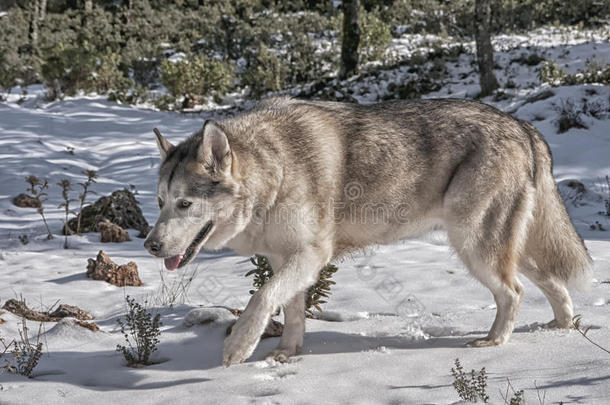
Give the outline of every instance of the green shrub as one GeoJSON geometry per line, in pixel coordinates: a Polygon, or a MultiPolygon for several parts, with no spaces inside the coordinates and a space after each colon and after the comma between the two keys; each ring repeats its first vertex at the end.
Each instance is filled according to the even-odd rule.
{"type": "MultiPolygon", "coordinates": [[[[331,279],[333,275],[338,269],[338,267],[329,263],[321,269],[317,282],[306,291],[305,298],[305,310],[308,316],[313,316],[312,308],[322,312],[321,305],[327,302],[326,300],[330,295],[331,286],[336,283],[331,279]]],[[[259,289],[273,276],[274,272],[267,258],[261,255],[256,255],[250,259],[255,268],[247,272],[245,276],[254,275],[253,282],[255,289],[250,290],[250,294],[254,294],[259,289]]]]}
{"type": "Polygon", "coordinates": [[[595,59],[585,61],[585,70],[579,70],[574,74],[568,74],[560,68],[555,61],[544,61],[537,75],[542,83],[548,83],[552,86],[571,85],[589,84],[593,83],[606,85],[610,83],[610,64],[604,64],[595,59]]]}
{"type": "Polygon", "coordinates": [[[425,73],[421,73],[419,78],[407,80],[405,83],[389,83],[387,89],[387,93],[384,97],[384,99],[419,99],[423,95],[431,92],[440,90],[442,81],[433,79],[431,74],[425,73]]]}
{"type": "MultiPolygon", "coordinates": [[[[386,51],[390,44],[392,38],[390,25],[385,22],[372,12],[367,12],[364,8],[360,8],[360,19],[359,23],[360,29],[360,40],[358,48],[360,63],[363,64],[373,61],[383,61],[386,51]]],[[[340,35],[344,15],[341,15],[336,18],[332,18],[334,30],[340,35]]]]}
{"type": "Polygon", "coordinates": [[[133,85],[132,81],[128,78],[124,76],[123,72],[119,70],[119,65],[121,58],[120,54],[113,52],[107,47],[106,51],[97,58],[93,74],[92,83],[95,90],[98,94],[107,94],[110,90],[119,91],[125,91],[133,85]]]}
{"type": "Polygon", "coordinates": [[[242,85],[250,86],[251,92],[250,96],[257,98],[269,91],[278,91],[284,88],[286,82],[286,78],[288,67],[283,63],[279,57],[264,44],[260,43],[257,51],[249,56],[249,65],[242,76],[242,85]]]}
{"type": "MultiPolygon", "coordinates": [[[[31,10],[27,1],[8,1],[6,8],[9,15],[0,19],[0,85],[5,92],[16,84],[46,83],[52,98],[79,91],[109,93],[115,99],[126,98],[132,85],[126,78],[129,74],[140,87],[152,88],[159,79],[160,62],[168,49],[222,60],[226,67],[229,62],[246,58],[245,69],[237,72],[255,96],[317,81],[338,68],[341,10],[328,1],[270,2],[266,0],[220,0],[212,2],[189,0],[166,2],[155,0],[124,2],[104,0],[97,2],[90,13],[65,1],[49,1],[46,16],[40,23],[37,48],[29,43],[28,33],[31,10]]],[[[467,37],[474,33],[474,0],[363,0],[361,16],[361,64],[383,59],[392,28],[395,34],[420,32],[467,37]]],[[[554,0],[497,0],[492,8],[495,31],[529,29],[543,24],[554,23],[599,26],[610,12],[610,2],[587,0],[568,3],[554,0]]],[[[189,105],[200,101],[202,89],[192,94],[174,94],[189,105]]],[[[532,57],[523,62],[532,65],[539,61],[532,57]]]]}
{"type": "Polygon", "coordinates": [[[391,31],[389,25],[385,23],[373,14],[362,9],[360,12],[361,19],[360,24],[361,31],[359,49],[360,59],[360,63],[365,63],[373,61],[383,61],[387,49],[391,41],[391,31]]]}
{"type": "Polygon", "coordinates": [[[226,63],[200,55],[186,60],[175,62],[164,60],[161,65],[161,79],[163,84],[174,97],[184,97],[183,108],[189,108],[194,105],[202,102],[204,98],[212,94],[217,95],[221,95],[227,91],[230,87],[233,79],[232,70],[226,63]]]}
{"type": "Polygon", "coordinates": [[[292,35],[288,40],[288,51],[284,56],[284,65],[288,66],[286,78],[287,85],[292,86],[311,82],[321,77],[330,71],[338,67],[337,61],[333,56],[333,52],[332,48],[322,49],[314,43],[314,38],[305,32],[304,34],[292,35]]]}
{"type": "Polygon", "coordinates": [[[327,43],[325,47],[315,43],[315,37],[309,33],[294,33],[289,31],[282,36],[284,42],[276,44],[277,48],[271,48],[261,41],[257,46],[250,49],[246,56],[247,66],[242,75],[241,84],[249,87],[251,91],[250,97],[258,97],[270,91],[279,91],[291,87],[312,82],[319,79],[336,68],[338,59],[333,45],[327,43]]]}
{"type": "Polygon", "coordinates": [[[159,82],[160,77],[159,68],[159,64],[156,59],[137,58],[133,61],[131,65],[133,76],[134,82],[138,85],[145,87],[149,87],[159,82]]]}
{"type": "MultiPolygon", "coordinates": [[[[446,34],[462,36],[469,36],[474,34],[474,0],[367,0],[362,2],[367,11],[375,13],[381,20],[393,27],[401,26],[405,27],[399,32],[418,33],[423,32],[443,35],[446,34]]],[[[591,0],[576,1],[570,2],[551,0],[498,0],[493,2],[492,13],[492,20],[496,32],[504,32],[508,30],[528,30],[547,24],[579,24],[585,26],[599,26],[604,24],[605,15],[610,14],[610,2],[591,0]]]]}
{"type": "MultiPolygon", "coordinates": [[[[108,92],[108,100],[125,104],[136,104],[143,103],[149,100],[149,94],[147,90],[139,84],[135,84],[132,88],[126,89],[112,90],[108,92]]],[[[169,107],[164,109],[169,110],[169,107]]],[[[174,97],[171,99],[175,101],[174,97]]]]}
{"type": "Polygon", "coordinates": [[[163,94],[159,95],[156,95],[151,98],[152,103],[160,110],[166,111],[170,111],[176,109],[176,98],[169,94],[163,94]]]}
{"type": "Polygon", "coordinates": [[[458,358],[455,361],[455,368],[451,368],[451,373],[454,379],[453,386],[459,396],[462,400],[476,403],[479,399],[486,404],[489,400],[489,396],[486,391],[487,387],[487,378],[486,371],[484,367],[476,374],[474,369],[469,373],[465,372],[458,358]]]}
{"type": "MultiPolygon", "coordinates": [[[[17,80],[19,76],[19,73],[14,63],[9,62],[6,54],[0,53],[0,88],[3,92],[10,93],[11,89],[17,85],[17,80]]],[[[3,97],[0,93],[0,101],[3,97]]]]}
{"type": "Polygon", "coordinates": [[[9,12],[8,16],[0,18],[0,87],[6,91],[17,84],[27,85],[36,81],[39,69],[39,60],[32,53],[28,38],[29,18],[29,12],[20,8],[11,8],[9,12]]]}
{"type": "Polygon", "coordinates": [[[553,61],[544,61],[541,67],[538,72],[538,77],[540,81],[544,83],[548,83],[554,86],[562,85],[561,84],[567,74],[563,70],[559,68],[557,62],[553,61]]]}
{"type": "Polygon", "coordinates": [[[154,316],[132,298],[128,296],[125,299],[129,309],[124,322],[118,317],[117,322],[128,346],[122,345],[117,345],[116,350],[122,353],[129,366],[144,365],[154,364],[150,361],[150,357],[157,349],[157,344],[159,343],[160,327],[162,324],[160,320],[160,313],[154,316]]]}
{"type": "Polygon", "coordinates": [[[48,95],[50,99],[60,98],[65,95],[72,96],[81,90],[87,93],[94,92],[105,94],[112,90],[125,90],[132,85],[131,80],[125,77],[118,67],[120,59],[119,54],[112,51],[108,48],[104,51],[100,52],[85,40],[80,46],[72,46],[59,43],[45,50],[42,68],[43,81],[49,90],[48,95]]]}
{"type": "Polygon", "coordinates": [[[492,18],[496,25],[498,30],[503,29],[531,29],[544,24],[579,24],[593,26],[603,23],[603,19],[610,11],[610,3],[593,0],[585,0],[568,2],[566,1],[544,0],[524,0],[515,2],[511,0],[501,0],[492,9],[492,18]]]}
{"type": "Polygon", "coordinates": [[[317,282],[307,290],[305,307],[306,312],[309,316],[313,316],[312,308],[316,309],[320,312],[322,312],[321,305],[327,302],[325,299],[329,298],[331,286],[337,284],[331,279],[334,273],[339,269],[336,265],[328,264],[322,268],[317,282]]]}
{"type": "Polygon", "coordinates": [[[267,282],[273,275],[273,271],[269,262],[267,258],[261,255],[256,255],[250,258],[251,263],[256,267],[245,274],[246,278],[251,275],[254,275],[253,281],[253,285],[255,289],[249,291],[252,295],[267,282]]]}

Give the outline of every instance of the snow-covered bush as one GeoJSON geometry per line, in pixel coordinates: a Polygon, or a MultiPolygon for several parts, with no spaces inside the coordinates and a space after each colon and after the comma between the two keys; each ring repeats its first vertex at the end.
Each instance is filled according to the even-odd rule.
{"type": "Polygon", "coordinates": [[[124,321],[118,317],[117,322],[125,339],[126,345],[117,345],[116,350],[122,353],[129,366],[146,365],[152,364],[150,358],[153,353],[157,350],[157,344],[159,343],[160,327],[162,324],[160,320],[160,313],[154,316],[133,298],[128,295],[125,299],[129,309],[124,321]]]}
{"type": "Polygon", "coordinates": [[[35,343],[31,342],[29,336],[25,318],[23,317],[19,331],[19,339],[7,343],[4,339],[0,337],[0,343],[3,347],[0,351],[0,359],[4,359],[5,363],[0,369],[0,374],[5,371],[29,377],[31,377],[32,373],[36,367],[43,353],[43,344],[40,340],[41,329],[39,329],[35,343]]]}

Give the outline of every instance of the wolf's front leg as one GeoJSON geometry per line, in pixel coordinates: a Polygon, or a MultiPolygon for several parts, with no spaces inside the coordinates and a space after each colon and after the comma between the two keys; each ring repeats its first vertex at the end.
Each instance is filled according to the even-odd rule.
{"type": "Polygon", "coordinates": [[[289,303],[283,307],[284,315],[284,329],[277,348],[266,356],[280,362],[286,362],[292,356],[299,354],[303,343],[303,338],[305,330],[305,294],[302,292],[298,292],[295,297],[291,299],[289,303]]]}
{"type": "Polygon", "coordinates": [[[230,335],[225,339],[223,355],[223,364],[227,366],[245,361],[253,352],[269,320],[276,308],[286,304],[299,292],[303,291],[317,281],[318,274],[323,265],[330,259],[330,254],[322,252],[318,249],[310,247],[290,256],[272,278],[253,295],[244,312],[236,322],[230,335]]]}

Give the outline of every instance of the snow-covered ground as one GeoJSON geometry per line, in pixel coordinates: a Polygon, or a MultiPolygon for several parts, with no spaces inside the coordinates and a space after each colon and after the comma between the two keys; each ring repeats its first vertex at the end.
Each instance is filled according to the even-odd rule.
{"type": "MultiPolygon", "coordinates": [[[[226,369],[220,365],[225,326],[222,322],[188,327],[182,322],[189,311],[199,306],[243,307],[248,299],[252,280],[243,276],[252,267],[247,258],[238,257],[227,251],[201,253],[189,268],[163,275],[168,285],[197,270],[185,303],[169,308],[159,305],[162,264],[148,255],[133,230],[131,243],[101,244],[97,233],[69,237],[70,249],[62,249],[60,190],[55,184],[64,177],[81,182],[83,169],[96,169],[101,176],[94,188],[99,195],[133,185],[148,221],[153,223],[157,214],[155,187],[159,159],[152,132],[154,126],[175,142],[201,127],[206,114],[179,115],[110,103],[98,97],[78,97],[48,104],[40,100],[41,88],[30,88],[25,101],[19,105],[16,94],[0,105],[0,300],[24,297],[32,308],[43,309],[59,301],[89,310],[102,330],[96,333],[65,322],[44,324],[45,353],[31,379],[6,373],[0,375],[0,403],[168,403],[427,403],[448,404],[458,401],[449,371],[458,357],[467,370],[487,368],[491,403],[502,403],[509,382],[516,389],[524,389],[527,403],[539,403],[539,395],[547,403],[608,403],[610,399],[610,356],[585,340],[577,331],[546,330],[543,326],[553,315],[542,293],[524,279],[526,291],[512,340],[502,347],[467,349],[463,344],[486,333],[496,312],[490,293],[469,276],[440,231],[357,255],[340,262],[332,295],[320,319],[308,320],[303,353],[288,364],[267,363],[262,358],[277,344],[278,338],[263,339],[250,361],[226,369]],[[125,314],[125,294],[147,301],[163,315],[163,329],[155,366],[128,369],[114,347],[123,340],[115,319],[125,314]],[[119,264],[135,260],[145,286],[122,288],[85,278],[87,260],[103,249],[119,264]],[[32,209],[16,208],[10,200],[26,188],[24,177],[31,174],[50,179],[52,185],[46,205],[49,221],[56,238],[48,242],[39,215],[32,209]],[[30,243],[22,246],[18,236],[29,235],[30,243]]],[[[509,62],[523,52],[540,51],[572,72],[594,55],[602,61],[610,55],[607,35],[577,37],[576,33],[552,36],[551,29],[524,36],[503,36],[495,42],[506,44],[497,55],[501,84],[510,76],[518,84],[512,99],[491,103],[534,123],[548,141],[555,158],[555,174],[577,228],[595,260],[595,280],[589,291],[573,294],[577,313],[583,315],[583,325],[592,327],[587,336],[610,348],[610,218],[599,214],[609,193],[602,178],[610,173],[610,87],[590,85],[554,88],[552,97],[528,103],[530,97],[548,89],[540,87],[533,67],[509,62]],[[582,117],[589,129],[573,129],[557,135],[555,106],[570,97],[577,104],[597,100],[607,108],[599,118],[582,117]],[[566,185],[570,179],[581,181],[588,190],[582,196],[566,185]],[[589,229],[597,220],[607,231],[589,229]]],[[[462,55],[456,66],[450,66],[450,83],[434,96],[463,96],[477,92],[476,74],[471,74],[471,56],[462,55]]],[[[0,314],[0,337],[17,337],[20,319],[7,312],[0,314]]],[[[401,67],[387,73],[400,81],[401,67]]],[[[29,321],[32,332],[38,326],[29,321]]]]}

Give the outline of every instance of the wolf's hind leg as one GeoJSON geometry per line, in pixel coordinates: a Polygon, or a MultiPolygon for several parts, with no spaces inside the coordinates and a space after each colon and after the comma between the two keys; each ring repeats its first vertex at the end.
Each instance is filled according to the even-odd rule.
{"type": "Polygon", "coordinates": [[[478,347],[499,345],[507,342],[512,333],[523,293],[523,287],[517,277],[520,258],[531,215],[531,189],[527,188],[519,190],[497,192],[484,199],[466,204],[452,204],[452,201],[462,202],[459,195],[454,199],[446,199],[448,237],[451,243],[468,268],[471,274],[486,286],[492,292],[497,308],[496,317],[487,336],[469,343],[468,346],[478,347]]]}
{"type": "Polygon", "coordinates": [[[555,328],[573,328],[573,306],[571,298],[564,282],[560,280],[551,273],[545,272],[539,268],[530,259],[523,259],[520,264],[520,271],[529,279],[542,291],[548,300],[552,308],[554,315],[554,319],[547,324],[548,327],[555,328]]]}
{"type": "Polygon", "coordinates": [[[474,347],[480,347],[500,345],[508,341],[513,331],[516,318],[523,294],[523,287],[517,277],[506,280],[499,277],[492,269],[488,268],[479,268],[471,272],[480,281],[491,290],[496,304],[497,310],[493,325],[485,338],[477,339],[467,343],[467,346],[474,347]]]}
{"type": "Polygon", "coordinates": [[[284,329],[278,347],[267,355],[266,358],[270,358],[280,362],[286,362],[289,357],[299,354],[303,343],[303,338],[305,330],[305,298],[303,292],[299,292],[287,305],[283,306],[284,318],[284,329]]]}
{"type": "Polygon", "coordinates": [[[467,343],[467,346],[474,347],[479,347],[494,346],[502,344],[508,341],[513,331],[517,313],[520,305],[523,293],[523,289],[522,285],[516,276],[516,271],[509,271],[504,273],[510,277],[502,277],[498,271],[491,265],[484,262],[474,254],[467,254],[462,249],[459,253],[471,274],[492,292],[496,305],[496,315],[492,327],[485,338],[477,339],[467,343]]]}

